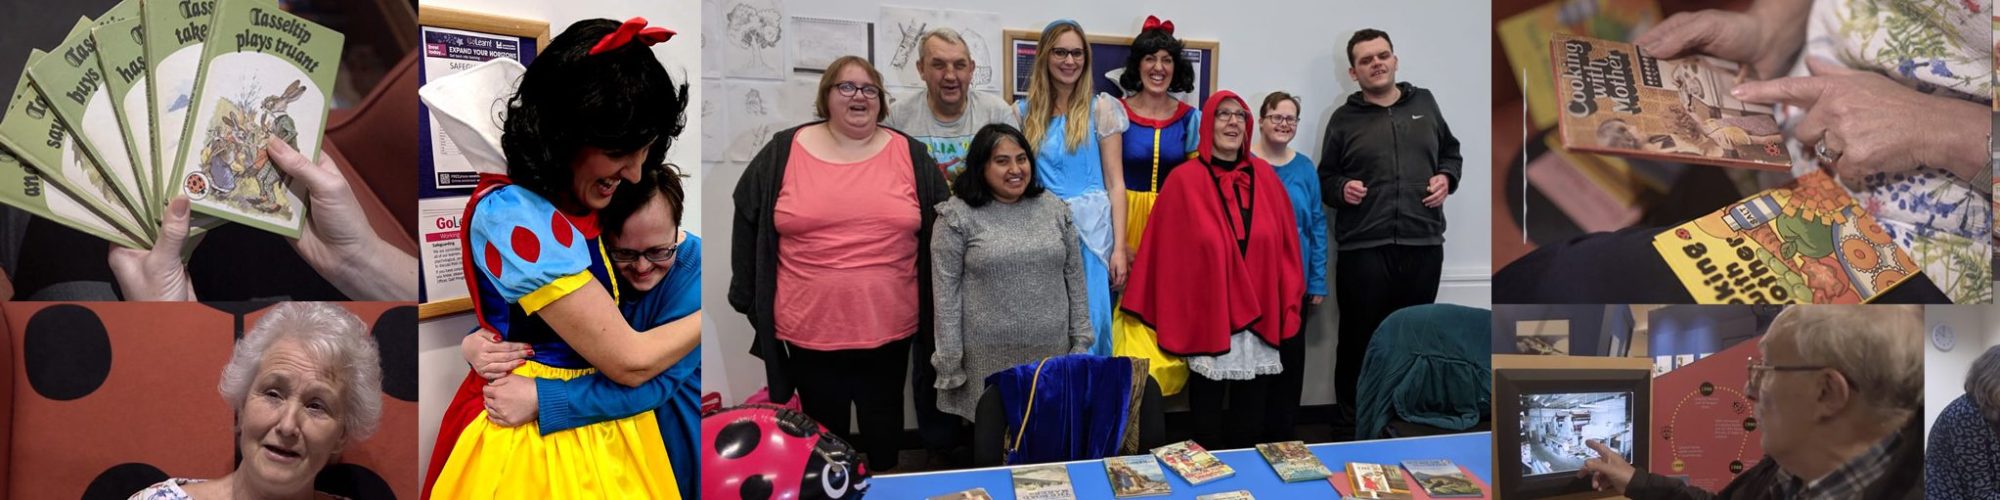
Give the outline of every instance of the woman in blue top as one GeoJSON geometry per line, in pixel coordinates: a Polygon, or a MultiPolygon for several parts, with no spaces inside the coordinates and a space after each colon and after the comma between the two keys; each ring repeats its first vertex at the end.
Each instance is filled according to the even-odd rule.
{"type": "Polygon", "coordinates": [[[1288,146],[1296,133],[1300,108],[1298,97],[1279,90],[1266,96],[1260,108],[1261,117],[1259,138],[1251,153],[1271,164],[1289,196],[1297,225],[1306,285],[1306,296],[1301,306],[1300,335],[1279,344],[1282,372],[1274,376],[1266,416],[1264,441],[1292,441],[1296,414],[1302,392],[1305,328],[1314,309],[1325,300],[1328,245],[1327,226],[1317,171],[1312,159],[1288,146]]]}
{"type": "Polygon", "coordinates": [[[1112,315],[1111,288],[1122,288],[1128,267],[1125,232],[1125,187],[1120,165],[1122,133],[1127,125],[1123,108],[1108,93],[1091,97],[1091,53],[1080,25],[1070,20],[1056,20],[1044,28],[1032,68],[1026,100],[1014,103],[1025,135],[1036,144],[1035,178],[1070,207],[1075,225],[1082,241],[1090,314],[1096,340],[1092,344],[1091,354],[1111,355],[1112,347],[1109,335],[1112,315]]]}
{"type": "MultiPolygon", "coordinates": [[[[525,361],[533,349],[526,344],[496,341],[489,331],[463,340],[462,352],[480,375],[491,381],[485,389],[489,418],[505,428],[535,421],[544,435],[649,412],[656,416],[680,492],[689,497],[699,488],[699,461],[696,448],[699,441],[700,355],[699,347],[646,383],[631,388],[598,373],[572,379],[528,379],[508,372],[525,361]]],[[[599,216],[609,249],[608,254],[622,280],[619,307],[634,330],[647,330],[693,314],[700,309],[701,239],[680,229],[685,193],[671,164],[647,170],[641,183],[621,187],[599,216]]]]}

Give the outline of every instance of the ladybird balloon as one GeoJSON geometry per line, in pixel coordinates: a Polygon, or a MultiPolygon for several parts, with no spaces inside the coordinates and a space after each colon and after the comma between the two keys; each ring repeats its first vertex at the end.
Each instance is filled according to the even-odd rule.
{"type": "Polygon", "coordinates": [[[775,405],[753,404],[711,411],[703,417],[702,498],[713,500],[845,500],[863,498],[868,488],[868,474],[854,449],[803,413],[775,405]]]}

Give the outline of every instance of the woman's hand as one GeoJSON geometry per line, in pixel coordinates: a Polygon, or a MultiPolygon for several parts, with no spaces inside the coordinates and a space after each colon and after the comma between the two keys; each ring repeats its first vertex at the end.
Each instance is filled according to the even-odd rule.
{"type": "Polygon", "coordinates": [[[1695,55],[1706,55],[1744,64],[1754,64],[1763,54],[1764,45],[1758,20],[1748,13],[1712,9],[1671,15],[1656,26],[1647,30],[1632,42],[1649,56],[1666,59],[1695,55]]]}
{"type": "Polygon", "coordinates": [[[292,241],[294,248],[307,263],[344,293],[359,300],[414,300],[416,284],[416,258],[393,247],[379,238],[370,225],[350,184],[328,155],[323,155],[316,164],[283,142],[273,138],[267,141],[266,152],[276,166],[293,180],[306,188],[311,207],[308,211],[309,220],[298,239],[292,241]]]}
{"type": "Polygon", "coordinates": [[[1976,103],[1920,93],[1876,73],[1851,69],[1815,56],[1807,61],[1812,76],[1784,78],[1738,85],[1734,94],[1745,102],[1786,104],[1805,109],[1805,115],[1794,128],[1794,136],[1825,165],[1829,165],[1840,179],[1851,185],[1872,174],[1898,172],[1924,166],[1950,171],[1964,179],[1971,179],[1987,166],[1987,127],[1990,111],[1976,103]]]}
{"type": "Polygon", "coordinates": [[[126,301],[193,301],[196,297],[182,258],[184,242],[189,232],[190,220],[190,207],[188,198],[176,197],[168,205],[162,216],[160,231],[152,249],[144,250],[113,246],[108,255],[108,263],[126,301]]]}
{"type": "Polygon", "coordinates": [[[1107,265],[1112,283],[1111,287],[1115,290],[1122,290],[1125,286],[1130,264],[1128,260],[1128,252],[1123,243],[1114,244],[1114,246],[1110,254],[1110,260],[1107,265]]]}
{"type": "Polygon", "coordinates": [[[516,375],[509,375],[490,382],[482,389],[488,418],[494,424],[503,427],[514,427],[534,421],[538,418],[538,395],[535,380],[516,375]]]}
{"type": "Polygon", "coordinates": [[[1760,0],[1743,12],[1709,10],[1677,14],[1669,17],[1633,41],[1647,55],[1660,58],[1675,58],[1694,55],[1705,55],[1743,64],[1743,71],[1739,76],[1752,80],[1782,74],[1804,45],[1807,19],[1813,0],[1760,0]]]}
{"type": "Polygon", "coordinates": [[[497,333],[482,329],[464,337],[461,343],[461,353],[466,360],[481,377],[489,381],[497,381],[509,375],[513,369],[520,367],[533,355],[532,347],[526,343],[503,342],[497,333]]]}

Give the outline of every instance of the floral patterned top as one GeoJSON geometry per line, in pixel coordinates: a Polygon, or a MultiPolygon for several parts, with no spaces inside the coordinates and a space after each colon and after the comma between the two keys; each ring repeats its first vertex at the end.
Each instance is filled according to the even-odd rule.
{"type": "MultiPolygon", "coordinates": [[[[150,486],[130,496],[127,500],[192,500],[194,497],[184,490],[182,486],[209,481],[201,479],[171,478],[150,486]]],[[[315,492],[315,498],[324,499],[343,500],[347,497],[342,497],[319,492],[315,492]]]]}
{"type": "MultiPolygon", "coordinates": [[[[1807,76],[1806,57],[1820,57],[1838,61],[1850,67],[1871,70],[1919,92],[1991,105],[1994,86],[1991,17],[1992,0],[1816,0],[1809,17],[1805,54],[1793,66],[1790,76],[1807,76]]],[[[1993,275],[1990,259],[1994,234],[1991,172],[1974,179],[1963,179],[1944,170],[1922,166],[1898,173],[1872,175],[1859,181],[1855,198],[1917,262],[1927,276],[1956,303],[1992,303],[1993,275]]],[[[1794,175],[1818,170],[1817,159],[1807,158],[1794,166],[1794,175]]],[[[1802,119],[1801,109],[1788,109],[1788,123],[1802,119]]],[[[1806,145],[1792,145],[1799,151],[1809,151],[1806,145]]]]}

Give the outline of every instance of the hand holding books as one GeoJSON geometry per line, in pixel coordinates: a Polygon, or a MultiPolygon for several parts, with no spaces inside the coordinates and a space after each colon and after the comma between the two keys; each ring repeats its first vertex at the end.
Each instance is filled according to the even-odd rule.
{"type": "MultiPolygon", "coordinates": [[[[265,143],[263,152],[283,172],[306,190],[312,208],[300,235],[290,243],[311,267],[350,297],[368,300],[403,300],[415,296],[416,259],[392,247],[372,230],[350,185],[328,156],[314,162],[274,137],[265,143]]],[[[189,226],[189,200],[184,196],[174,198],[163,215],[161,233],[150,251],[114,245],[108,262],[127,300],[196,300],[196,295],[187,276],[182,257],[189,226]]]]}
{"type": "Polygon", "coordinates": [[[110,267],[126,300],[139,301],[197,301],[182,259],[184,244],[189,232],[191,216],[189,199],[177,196],[167,206],[161,217],[159,238],[150,250],[113,245],[108,258],[110,267]]]}

